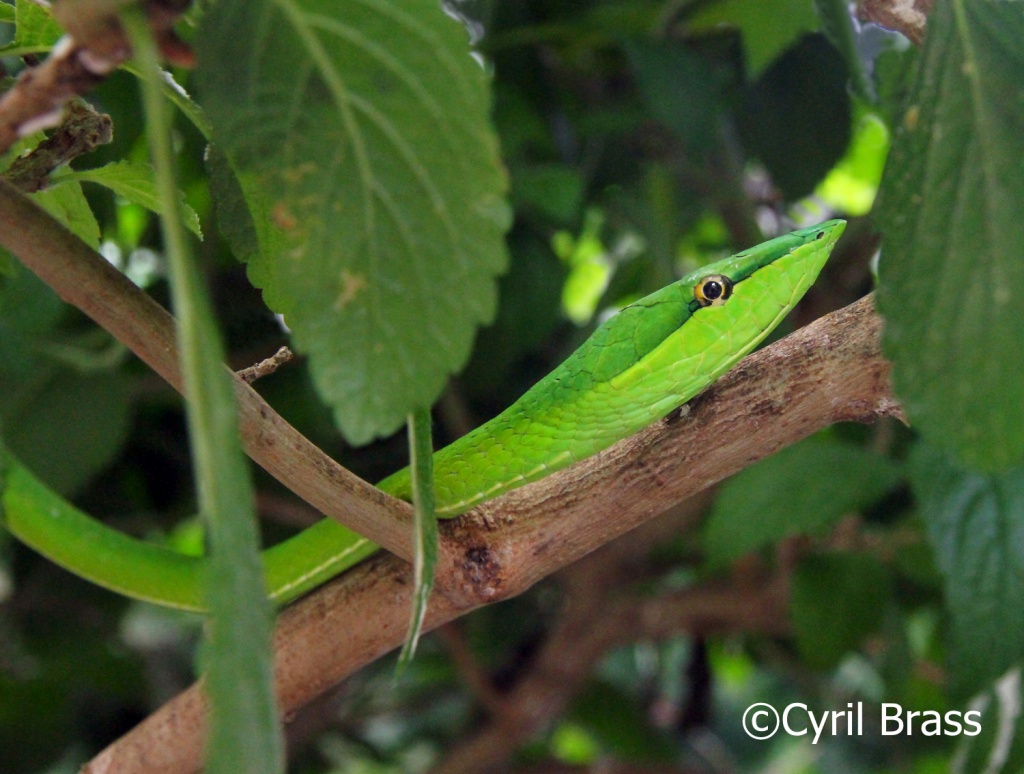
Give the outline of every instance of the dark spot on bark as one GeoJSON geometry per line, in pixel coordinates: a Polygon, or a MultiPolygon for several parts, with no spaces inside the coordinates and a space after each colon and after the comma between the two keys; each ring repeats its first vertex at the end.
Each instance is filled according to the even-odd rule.
{"type": "Polygon", "coordinates": [[[461,567],[464,579],[468,588],[474,596],[485,601],[493,601],[500,589],[504,584],[501,575],[501,565],[486,545],[466,547],[461,567]]]}

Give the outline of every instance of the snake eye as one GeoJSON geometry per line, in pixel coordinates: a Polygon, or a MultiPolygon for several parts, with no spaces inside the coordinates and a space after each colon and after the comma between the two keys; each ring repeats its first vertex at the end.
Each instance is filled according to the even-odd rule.
{"type": "Polygon", "coordinates": [[[718,274],[713,274],[702,278],[694,288],[695,299],[702,307],[715,306],[721,306],[731,295],[733,284],[728,277],[718,274]]]}

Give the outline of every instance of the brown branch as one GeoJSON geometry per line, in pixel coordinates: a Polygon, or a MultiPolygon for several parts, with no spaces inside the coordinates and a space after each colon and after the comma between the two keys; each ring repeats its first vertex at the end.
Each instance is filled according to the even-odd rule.
{"type": "MultiPolygon", "coordinates": [[[[888,387],[888,365],[879,352],[880,323],[869,297],[821,319],[748,358],[692,403],[683,416],[663,421],[593,457],[534,484],[512,492],[442,526],[443,553],[435,583],[446,593],[433,596],[425,625],[428,631],[481,605],[520,594],[533,583],[748,465],[837,421],[871,421],[880,416],[902,416],[888,387]]],[[[286,717],[331,686],[397,646],[404,635],[413,585],[408,565],[385,555],[377,555],[282,612],[275,635],[276,687],[280,706],[286,717]]],[[[193,686],[108,748],[83,770],[90,773],[193,772],[200,768],[205,725],[205,706],[199,686],[193,686]]]]}
{"type": "Polygon", "coordinates": [[[99,113],[82,100],[73,100],[69,104],[60,126],[52,135],[41,142],[28,154],[15,159],[3,176],[23,192],[32,193],[45,188],[50,174],[59,167],[82,155],[90,152],[100,145],[109,143],[112,139],[112,122],[108,115],[99,113]]]}
{"type": "MultiPolygon", "coordinates": [[[[26,69],[0,100],[0,154],[6,152],[19,138],[59,123],[66,103],[89,92],[130,57],[131,51],[117,18],[117,13],[124,7],[131,4],[131,0],[57,0],[53,7],[55,17],[68,32],[53,48],[48,58],[40,65],[26,69]]],[[[173,32],[173,24],[189,3],[175,0],[150,0],[144,5],[158,46],[165,59],[175,64],[190,65],[193,60],[190,49],[173,32]]]]}
{"type": "MultiPolygon", "coordinates": [[[[99,255],[8,182],[0,180],[0,243],[67,301],[77,307],[128,347],[178,391],[182,390],[173,317],[99,255]]],[[[388,496],[343,468],[283,419],[254,390],[233,374],[243,444],[250,457],[304,500],[323,513],[342,522],[401,557],[411,558],[411,531],[408,505],[388,496]]]]}
{"type": "Polygon", "coordinates": [[[934,0],[858,0],[858,14],[861,19],[872,22],[886,28],[900,32],[917,45],[922,45],[925,35],[928,15],[931,10],[934,0]]]}
{"type": "Polygon", "coordinates": [[[273,356],[269,357],[254,365],[246,368],[238,372],[238,376],[247,384],[251,384],[258,379],[276,372],[281,366],[289,362],[293,359],[293,354],[288,347],[281,347],[273,356]]]}

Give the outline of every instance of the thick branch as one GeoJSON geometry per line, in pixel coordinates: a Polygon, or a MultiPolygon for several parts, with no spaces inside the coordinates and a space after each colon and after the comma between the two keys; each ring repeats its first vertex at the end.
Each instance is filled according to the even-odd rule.
{"type": "MultiPolygon", "coordinates": [[[[839,420],[868,422],[882,415],[901,416],[888,387],[888,366],[879,351],[880,321],[866,298],[803,329],[748,358],[692,403],[682,416],[660,422],[592,458],[484,505],[443,527],[443,541],[448,548],[438,569],[437,587],[447,593],[433,596],[426,625],[428,631],[478,606],[518,594],[547,575],[750,464],[839,420]]],[[[286,716],[350,674],[396,647],[404,636],[412,587],[408,564],[379,554],[282,612],[275,637],[276,681],[280,705],[286,716]]],[[[205,724],[202,692],[194,685],[107,749],[84,770],[88,772],[192,772],[199,769],[205,724]]]]}
{"type": "MultiPolygon", "coordinates": [[[[73,304],[122,342],[177,390],[182,389],[172,316],[103,258],[7,182],[0,179],[0,243],[67,301],[73,304]]],[[[239,404],[242,441],[249,456],[283,484],[323,513],[342,522],[402,557],[411,557],[411,536],[408,506],[388,496],[347,471],[290,425],[238,376],[234,377],[235,395],[239,404]]]]}

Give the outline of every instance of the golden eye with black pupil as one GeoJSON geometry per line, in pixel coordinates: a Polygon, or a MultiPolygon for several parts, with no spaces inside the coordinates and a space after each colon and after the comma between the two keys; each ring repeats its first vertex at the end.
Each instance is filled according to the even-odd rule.
{"type": "Polygon", "coordinates": [[[727,277],[719,274],[712,274],[701,279],[694,288],[695,300],[703,307],[723,305],[732,293],[733,282],[727,277]]]}

